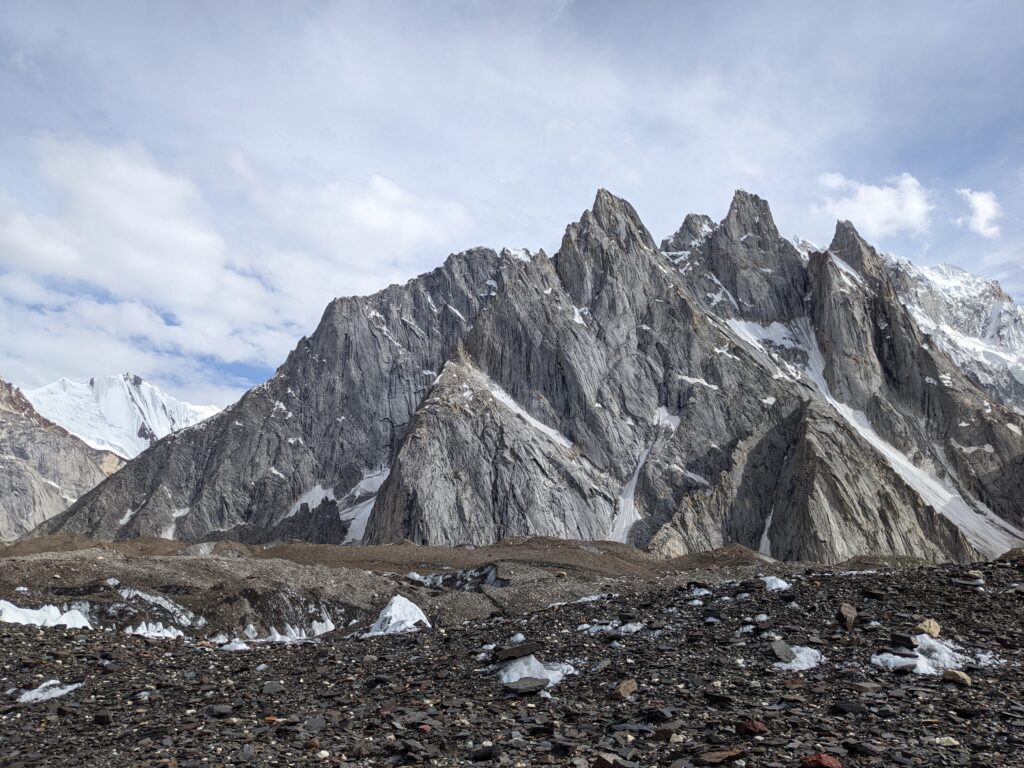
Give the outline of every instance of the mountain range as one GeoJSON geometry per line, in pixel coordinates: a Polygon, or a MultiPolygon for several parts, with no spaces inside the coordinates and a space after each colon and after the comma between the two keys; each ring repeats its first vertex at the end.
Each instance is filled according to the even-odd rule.
{"type": "Polygon", "coordinates": [[[194,541],[228,537],[256,543],[291,537],[315,542],[477,545],[525,535],[624,541],[669,556],[736,542],[780,559],[833,563],[860,553],[911,555],[935,561],[995,555],[1024,540],[1024,438],[1022,432],[1021,310],[994,284],[948,268],[921,268],[879,253],[847,222],[839,222],[827,249],[781,237],[765,200],[738,190],[723,220],[692,214],[659,247],[629,204],[601,189],[592,207],[567,228],[557,254],[479,248],[452,255],[434,271],[367,297],[342,297],[329,304],[315,333],[301,340],[275,375],[219,414],[164,437],[36,531],[76,532],[109,539],[150,535],[194,541]]]}

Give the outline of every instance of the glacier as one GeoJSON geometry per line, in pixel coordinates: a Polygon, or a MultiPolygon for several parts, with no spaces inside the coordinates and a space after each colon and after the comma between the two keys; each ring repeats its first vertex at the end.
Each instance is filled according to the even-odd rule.
{"type": "Polygon", "coordinates": [[[126,459],[134,458],[157,440],[175,431],[194,425],[219,412],[216,406],[197,406],[178,400],[137,376],[125,374],[91,379],[84,383],[65,378],[37,389],[24,391],[25,396],[42,416],[67,430],[93,448],[110,451],[126,459]]]}

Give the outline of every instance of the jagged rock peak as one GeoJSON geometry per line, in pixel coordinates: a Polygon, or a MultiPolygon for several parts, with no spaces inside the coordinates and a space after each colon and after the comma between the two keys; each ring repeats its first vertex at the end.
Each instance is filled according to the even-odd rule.
{"type": "Polygon", "coordinates": [[[828,249],[832,255],[840,259],[862,275],[876,277],[880,275],[882,270],[882,262],[875,249],[871,246],[861,237],[852,223],[847,220],[837,221],[834,237],[828,249]]]}
{"type": "Polygon", "coordinates": [[[21,391],[14,385],[0,379],[0,411],[6,411],[14,413],[26,413],[32,410],[31,406],[25,398],[21,391]]]}
{"type": "Polygon", "coordinates": [[[579,221],[567,226],[556,260],[556,269],[563,284],[577,306],[588,306],[603,284],[608,273],[620,269],[633,272],[646,256],[640,254],[654,254],[658,250],[652,237],[631,205],[602,188],[598,190],[592,209],[584,212],[579,221]]]}
{"type": "Polygon", "coordinates": [[[779,236],[768,202],[757,195],[738,189],[734,194],[728,213],[721,225],[732,240],[742,240],[746,235],[755,234],[770,238],[778,238],[779,236]]]}
{"type": "Polygon", "coordinates": [[[716,226],[714,222],[709,216],[702,214],[688,213],[676,233],[662,241],[661,250],[668,252],[676,252],[689,251],[698,245],[708,236],[712,233],[716,226]]]}
{"type": "Polygon", "coordinates": [[[584,231],[591,230],[596,227],[620,247],[626,250],[632,244],[639,244],[655,249],[654,241],[635,210],[629,202],[612,194],[602,187],[597,192],[592,208],[584,212],[578,224],[570,225],[569,229],[576,227],[584,231]]]}

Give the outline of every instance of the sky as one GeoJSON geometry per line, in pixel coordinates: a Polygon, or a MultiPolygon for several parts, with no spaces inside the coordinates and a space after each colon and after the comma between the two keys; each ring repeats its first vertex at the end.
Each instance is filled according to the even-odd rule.
{"type": "Polygon", "coordinates": [[[190,402],[226,405],[271,374],[335,296],[366,294],[438,266],[448,254],[479,245],[557,249],[566,224],[578,219],[601,186],[630,201],[657,240],[672,233],[691,210],[722,219],[737,187],[767,198],[782,234],[828,244],[837,218],[849,219],[879,248],[927,265],[948,262],[1001,282],[1010,293],[1024,299],[1024,4],[1017,2],[613,2],[442,0],[402,2],[55,2],[5,0],[0,15],[0,377],[29,389],[65,376],[79,380],[130,370],[190,402]]]}

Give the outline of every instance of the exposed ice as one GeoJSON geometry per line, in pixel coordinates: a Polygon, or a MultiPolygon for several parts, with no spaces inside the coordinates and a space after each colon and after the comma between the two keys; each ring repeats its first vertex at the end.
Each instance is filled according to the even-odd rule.
{"type": "Polygon", "coordinates": [[[802,646],[790,646],[796,657],[790,662],[776,662],[773,666],[777,669],[787,671],[801,671],[813,669],[826,659],[818,650],[802,646]]]}
{"type": "Polygon", "coordinates": [[[657,423],[674,431],[677,429],[680,423],[680,417],[669,412],[667,408],[663,406],[659,406],[656,411],[655,415],[655,419],[657,423]]]}
{"type": "Polygon", "coordinates": [[[564,448],[571,449],[574,444],[559,431],[545,424],[530,414],[508,393],[495,382],[490,381],[488,387],[494,398],[525,420],[530,425],[556,443],[564,448]]]}
{"type": "Polygon", "coordinates": [[[677,377],[681,380],[691,384],[695,384],[703,386],[711,390],[718,391],[719,387],[706,381],[704,378],[697,378],[684,375],[680,375],[677,377]]]}
{"type": "Polygon", "coordinates": [[[951,641],[940,638],[936,639],[927,634],[923,633],[916,636],[918,658],[914,660],[888,653],[875,654],[871,658],[871,663],[884,668],[893,669],[902,667],[912,662],[916,663],[913,672],[918,674],[937,675],[948,669],[960,669],[967,665],[994,666],[1005,662],[989,652],[979,652],[972,654],[961,646],[951,641]]]}
{"type": "Polygon", "coordinates": [[[66,685],[62,685],[59,680],[54,679],[44,682],[35,689],[27,691],[19,696],[17,700],[20,703],[35,703],[47,701],[64,696],[82,687],[81,683],[66,685]]]}
{"type": "Polygon", "coordinates": [[[346,496],[356,498],[369,494],[368,498],[363,499],[339,512],[340,519],[344,521],[351,521],[343,544],[358,544],[362,541],[367,523],[375,502],[377,493],[390,474],[390,469],[386,467],[381,469],[367,472],[356,486],[346,496]]]}
{"type": "Polygon", "coordinates": [[[421,609],[414,603],[401,595],[395,595],[380,613],[376,621],[362,637],[367,638],[416,631],[422,626],[430,628],[431,624],[421,609]]]}
{"type": "Polygon", "coordinates": [[[182,508],[173,511],[170,524],[166,527],[160,535],[160,538],[172,540],[175,538],[177,522],[177,520],[188,515],[191,510],[188,508],[182,508]]]}
{"type": "Polygon", "coordinates": [[[548,679],[548,688],[559,684],[568,675],[575,674],[575,669],[571,664],[553,662],[545,663],[537,659],[534,654],[509,661],[500,667],[498,671],[499,679],[506,685],[527,677],[544,679],[548,679]]]}
{"type": "Polygon", "coordinates": [[[286,518],[294,516],[301,508],[302,504],[307,504],[310,510],[314,510],[325,500],[335,500],[335,496],[333,490],[324,487],[318,483],[305,492],[296,500],[287,513],[286,518]]]}
{"type": "Polygon", "coordinates": [[[0,622],[43,627],[57,627],[62,626],[71,629],[92,629],[91,625],[86,617],[77,609],[62,611],[54,605],[46,605],[36,609],[20,608],[5,600],[0,600],[0,622]]]}
{"type": "Polygon", "coordinates": [[[778,591],[790,589],[791,584],[780,578],[773,576],[763,576],[759,578],[764,582],[765,586],[768,591],[778,591]]]}
{"type": "Polygon", "coordinates": [[[160,607],[170,614],[178,625],[189,627],[195,621],[198,627],[206,623],[202,617],[197,617],[193,612],[177,603],[163,596],[151,594],[131,587],[124,587],[118,590],[120,595],[126,602],[135,599],[160,607]]]}
{"type": "Polygon", "coordinates": [[[129,627],[124,630],[128,634],[140,636],[151,639],[175,639],[184,637],[184,633],[179,629],[169,625],[165,627],[162,622],[151,622],[141,621],[137,627],[129,627]]]}
{"type": "Polygon", "coordinates": [[[619,510],[614,519],[608,536],[609,540],[623,543],[627,542],[629,533],[633,525],[643,519],[635,507],[635,493],[639,475],[653,447],[653,443],[641,452],[634,470],[621,491],[620,496],[619,510]]]}
{"type": "Polygon", "coordinates": [[[774,511],[773,509],[769,514],[766,520],[764,529],[760,540],[758,553],[764,555],[771,557],[770,527],[772,523],[774,511]]]}

